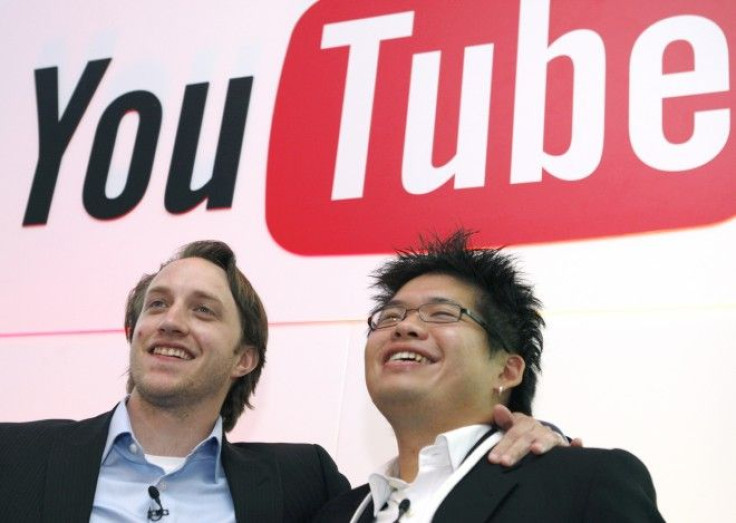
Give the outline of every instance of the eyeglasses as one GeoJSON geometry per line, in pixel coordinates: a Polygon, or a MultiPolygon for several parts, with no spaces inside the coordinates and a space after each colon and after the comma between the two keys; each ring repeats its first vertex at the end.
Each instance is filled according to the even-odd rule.
{"type": "Polygon", "coordinates": [[[475,313],[457,303],[440,301],[426,303],[416,308],[407,308],[401,305],[388,305],[374,312],[368,319],[368,326],[371,331],[389,328],[395,326],[406,318],[409,312],[416,311],[420,319],[426,323],[443,324],[455,323],[460,321],[463,315],[467,316],[483,328],[488,334],[492,340],[498,342],[503,349],[511,353],[509,347],[501,336],[492,330],[488,324],[475,313]]]}
{"type": "Polygon", "coordinates": [[[404,320],[410,311],[417,311],[419,318],[426,323],[435,323],[442,324],[459,322],[463,315],[465,315],[472,319],[482,327],[487,330],[487,326],[485,322],[474,313],[458,304],[450,302],[430,302],[422,305],[417,308],[409,308],[399,305],[388,305],[376,311],[369,317],[368,321],[369,329],[374,330],[383,329],[392,327],[404,320]]]}

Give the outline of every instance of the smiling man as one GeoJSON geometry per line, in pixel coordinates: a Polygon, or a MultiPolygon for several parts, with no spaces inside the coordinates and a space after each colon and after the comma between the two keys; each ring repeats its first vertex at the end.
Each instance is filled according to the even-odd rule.
{"type": "MultiPolygon", "coordinates": [[[[230,443],[225,436],[248,405],[265,363],[268,323],[260,298],[237,266],[234,253],[226,244],[214,241],[191,242],[154,274],[144,276],[130,293],[126,307],[125,330],[130,346],[128,396],[109,412],[85,421],[57,420],[0,424],[0,522],[158,521],[199,522],[308,522],[329,499],[349,490],[349,485],[325,450],[316,445],[299,444],[230,443]]],[[[557,443],[555,435],[526,416],[511,417],[507,410],[500,415],[517,433],[505,443],[512,459],[527,452],[534,441],[543,451],[557,443]]]]}
{"type": "Polygon", "coordinates": [[[27,522],[177,521],[184,522],[307,522],[327,500],[350,487],[327,453],[318,445],[290,444],[229,443],[225,437],[248,404],[264,366],[268,331],[267,317],[259,296],[239,269],[233,252],[224,242],[204,241],[188,244],[154,274],[144,276],[130,293],[125,313],[125,331],[130,344],[129,395],[110,412],[85,421],[52,420],[15,424],[0,424],[0,521],[27,522]]]}
{"type": "Polygon", "coordinates": [[[421,249],[401,252],[376,272],[377,306],[369,318],[369,332],[365,349],[366,384],[372,400],[394,429],[399,456],[370,477],[369,483],[332,501],[316,519],[319,523],[354,522],[516,522],[573,523],[663,522],[656,507],[654,488],[646,468],[636,457],[622,450],[560,448],[543,455],[530,454],[509,470],[482,459],[504,433],[491,423],[501,404],[530,415],[543,346],[541,305],[515,268],[512,258],[494,249],[473,249],[468,246],[469,233],[460,230],[447,238],[422,245],[421,249]]]}

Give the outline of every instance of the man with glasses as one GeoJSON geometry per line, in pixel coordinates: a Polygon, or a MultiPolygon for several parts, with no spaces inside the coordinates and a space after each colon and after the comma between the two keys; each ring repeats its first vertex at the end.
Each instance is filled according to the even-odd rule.
{"type": "Polygon", "coordinates": [[[530,415],[543,346],[541,307],[530,286],[523,282],[510,256],[493,249],[468,248],[469,233],[460,230],[445,239],[422,245],[420,250],[403,251],[376,271],[377,306],[368,319],[369,331],[365,349],[366,384],[372,400],[394,429],[399,455],[369,478],[369,483],[331,501],[316,519],[319,523],[352,522],[515,522],[573,523],[663,522],[656,506],[655,493],[648,471],[638,459],[625,451],[575,448],[555,449],[543,455],[529,455],[507,470],[482,459],[504,435],[492,422],[495,410],[501,405],[530,415]]]}

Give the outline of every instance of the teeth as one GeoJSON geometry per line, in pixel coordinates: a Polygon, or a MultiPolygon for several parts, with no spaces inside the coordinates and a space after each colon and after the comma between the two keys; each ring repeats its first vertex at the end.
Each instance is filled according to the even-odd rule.
{"type": "Polygon", "coordinates": [[[181,359],[188,360],[192,359],[190,355],[185,351],[181,349],[177,348],[169,347],[155,347],[152,352],[155,355],[160,355],[174,357],[181,359]]]}
{"type": "Polygon", "coordinates": [[[419,354],[413,352],[407,351],[403,351],[394,354],[390,356],[389,361],[415,361],[419,363],[429,363],[429,360],[425,357],[419,354]]]}

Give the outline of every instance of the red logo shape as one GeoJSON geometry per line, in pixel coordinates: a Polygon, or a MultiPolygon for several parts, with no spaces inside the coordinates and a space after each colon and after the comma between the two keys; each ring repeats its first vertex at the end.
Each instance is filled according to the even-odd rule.
{"type": "Polygon", "coordinates": [[[292,252],[309,255],[382,253],[414,243],[417,233],[444,232],[459,225],[479,230],[478,241],[490,245],[548,242],[698,226],[731,218],[736,208],[736,153],[731,140],[733,96],[730,84],[736,28],[736,4],[714,0],[668,2],[559,0],[435,1],[367,1],[321,0],[305,13],[294,30],[284,64],[274,112],[267,173],[266,220],[275,241],[292,252]]]}

